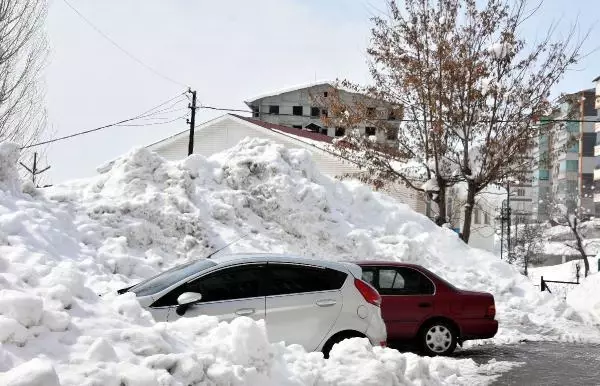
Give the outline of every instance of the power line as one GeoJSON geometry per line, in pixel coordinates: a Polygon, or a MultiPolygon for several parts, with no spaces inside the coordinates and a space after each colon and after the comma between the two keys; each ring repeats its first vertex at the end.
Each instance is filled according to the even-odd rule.
{"type": "MultiPolygon", "coordinates": [[[[21,150],[39,146],[56,142],[86,134],[94,132],[107,128],[117,126],[126,126],[122,124],[129,122],[141,119],[150,117],[163,112],[154,110],[161,107],[179,97],[184,94],[180,94],[175,97],[155,107],[133,117],[109,124],[92,129],[87,130],[75,133],[69,135],[40,142],[29,145],[22,146],[21,150]]],[[[140,126],[149,126],[154,124],[144,124],[140,126]]],[[[161,122],[156,124],[165,124],[170,122],[161,122]]],[[[182,118],[182,117],[175,119],[176,120],[182,118]]]]}
{"type": "Polygon", "coordinates": [[[166,124],[171,123],[184,118],[188,116],[185,114],[181,116],[164,122],[159,122],[143,124],[120,124],[116,126],[125,127],[138,127],[147,126],[162,125],[166,124]]]}
{"type": "Polygon", "coordinates": [[[151,72],[165,80],[183,87],[187,87],[188,86],[163,74],[158,71],[135,56],[129,52],[106,34],[95,25],[87,18],[67,0],[63,0],[68,7],[72,10],[84,21],[98,33],[109,42],[123,53],[136,62],[151,72]]]}

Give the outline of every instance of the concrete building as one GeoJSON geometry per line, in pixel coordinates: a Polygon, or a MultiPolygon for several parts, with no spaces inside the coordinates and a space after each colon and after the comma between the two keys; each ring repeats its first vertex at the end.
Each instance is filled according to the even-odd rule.
{"type": "Polygon", "coordinates": [[[553,200],[564,203],[569,211],[573,211],[577,208],[581,208],[592,217],[596,215],[596,206],[594,202],[594,186],[596,162],[595,150],[597,139],[595,123],[597,116],[597,112],[595,104],[595,90],[590,89],[567,95],[563,100],[558,112],[547,118],[543,125],[553,125],[552,130],[539,137],[533,152],[534,159],[538,163],[533,171],[533,202],[538,204],[534,216],[542,222],[549,218],[548,200],[553,200]]]}
{"type": "MultiPolygon", "coordinates": [[[[600,147],[600,135],[596,134],[596,144],[594,148],[594,154],[596,157],[596,164],[594,170],[594,189],[593,198],[595,210],[595,215],[600,217],[600,147]]],[[[596,83],[594,99],[594,106],[596,110],[596,121],[599,121],[594,123],[595,131],[596,133],[600,132],[600,76],[592,81],[596,83]]]]}
{"type": "Polygon", "coordinates": [[[345,129],[338,127],[325,127],[322,117],[328,115],[328,111],[324,103],[334,90],[344,104],[350,105],[358,103],[367,106],[368,119],[357,126],[359,133],[368,136],[376,136],[378,142],[394,142],[397,138],[397,132],[379,130],[371,124],[367,120],[383,120],[393,124],[401,118],[401,109],[364,95],[333,87],[334,82],[323,81],[289,88],[268,93],[248,99],[245,102],[253,112],[253,117],[265,122],[291,127],[300,130],[304,130],[321,133],[330,137],[340,137],[345,135],[345,129]]]}

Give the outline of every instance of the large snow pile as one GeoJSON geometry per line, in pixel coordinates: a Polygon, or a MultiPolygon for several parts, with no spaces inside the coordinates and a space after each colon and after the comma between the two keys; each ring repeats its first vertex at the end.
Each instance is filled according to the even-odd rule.
{"type": "Polygon", "coordinates": [[[568,293],[566,298],[569,305],[585,314],[586,313],[591,313],[591,318],[590,323],[594,323],[599,324],[600,318],[600,299],[597,294],[600,294],[600,274],[596,272],[591,275],[583,279],[580,285],[574,286],[568,293]]]}
{"type": "Polygon", "coordinates": [[[0,385],[180,385],[194,384],[323,385],[469,384],[486,382],[508,365],[500,362],[479,366],[470,360],[430,359],[369,346],[360,338],[339,344],[328,361],[317,353],[306,353],[298,347],[267,343],[262,324],[242,317],[227,325],[207,316],[170,323],[155,323],[131,295],[116,296],[114,290],[190,259],[199,258],[244,234],[251,235],[230,248],[234,251],[266,250],[274,252],[290,252],[330,259],[396,259],[421,263],[462,287],[492,291],[496,297],[501,328],[497,341],[506,342],[522,339],[593,339],[597,334],[585,334],[581,316],[549,294],[541,294],[514,269],[491,255],[464,246],[453,232],[438,228],[426,218],[360,184],[336,182],[320,174],[306,151],[290,150],[264,140],[244,140],[235,148],[208,159],[195,155],[181,162],[169,162],[142,148],[122,157],[98,177],[69,183],[44,191],[28,186],[23,194],[16,176],[15,146],[0,143],[0,373],[0,385]]]}

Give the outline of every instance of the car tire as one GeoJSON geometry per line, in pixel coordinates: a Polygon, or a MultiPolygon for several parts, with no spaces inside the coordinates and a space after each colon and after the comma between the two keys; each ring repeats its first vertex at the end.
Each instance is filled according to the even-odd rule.
{"type": "Polygon", "coordinates": [[[449,322],[440,320],[429,323],[423,327],[419,338],[422,351],[426,356],[447,356],[453,353],[457,344],[457,333],[455,328],[449,322]]]}
{"type": "Polygon", "coordinates": [[[357,332],[347,331],[349,332],[345,332],[339,333],[333,336],[326,342],[321,351],[323,354],[325,359],[328,359],[330,352],[334,345],[346,339],[355,338],[364,338],[365,336],[357,332]]]}

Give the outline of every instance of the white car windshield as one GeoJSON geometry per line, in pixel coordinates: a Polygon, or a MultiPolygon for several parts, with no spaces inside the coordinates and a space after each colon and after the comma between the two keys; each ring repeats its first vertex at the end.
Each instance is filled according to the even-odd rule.
{"type": "Polygon", "coordinates": [[[173,268],[141,282],[129,289],[129,291],[133,292],[138,296],[146,296],[158,293],[184,279],[187,277],[195,274],[217,265],[215,262],[208,260],[202,260],[198,261],[193,261],[173,268]]]}

